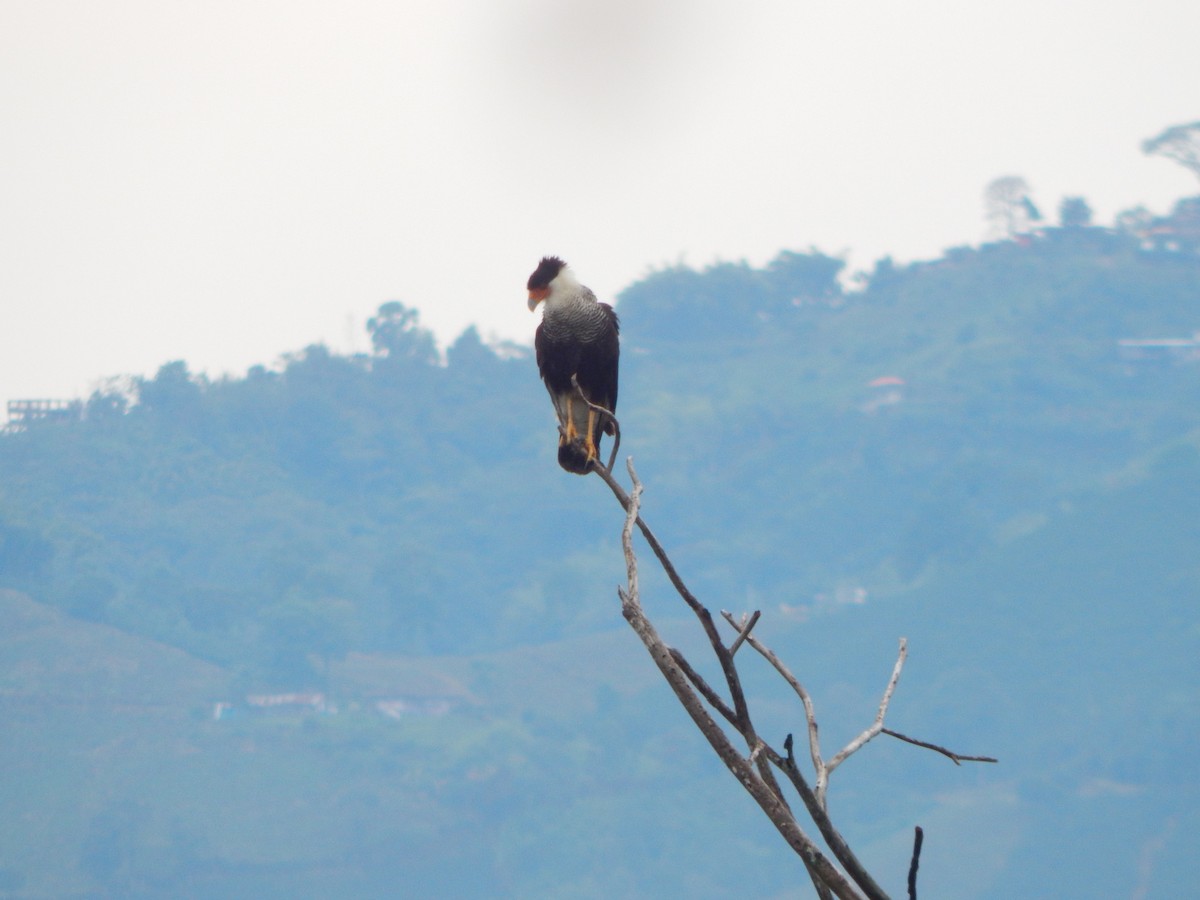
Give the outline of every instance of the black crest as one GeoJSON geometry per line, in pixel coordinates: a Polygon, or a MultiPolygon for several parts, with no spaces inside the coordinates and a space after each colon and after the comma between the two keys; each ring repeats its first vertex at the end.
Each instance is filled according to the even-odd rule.
{"type": "Polygon", "coordinates": [[[554,256],[547,256],[542,258],[537,268],[530,276],[527,285],[527,290],[543,289],[548,287],[550,283],[567,264],[561,259],[554,256]]]}

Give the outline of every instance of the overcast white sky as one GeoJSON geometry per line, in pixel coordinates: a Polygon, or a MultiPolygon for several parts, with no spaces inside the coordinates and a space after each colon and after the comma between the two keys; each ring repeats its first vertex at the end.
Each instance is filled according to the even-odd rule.
{"type": "Polygon", "coordinates": [[[415,305],[445,345],[474,322],[484,335],[529,342],[536,320],[525,308],[524,281],[543,253],[561,254],[606,299],[652,268],[680,261],[701,267],[718,259],[766,262],[782,249],[818,248],[866,269],[883,254],[910,261],[983,238],[982,189],[997,175],[1021,175],[1050,215],[1063,195],[1084,195],[1102,222],[1138,203],[1160,212],[1200,187],[1182,166],[1140,153],[1139,143],[1167,126],[1200,118],[1200,4],[1192,0],[1010,0],[1006,3],[764,0],[536,0],[435,2],[211,0],[0,0],[0,399],[83,396],[107,375],[153,373],[163,362],[184,358],[194,370],[238,373],[320,340],[339,351],[367,348],[363,322],[383,301],[415,305]]]}

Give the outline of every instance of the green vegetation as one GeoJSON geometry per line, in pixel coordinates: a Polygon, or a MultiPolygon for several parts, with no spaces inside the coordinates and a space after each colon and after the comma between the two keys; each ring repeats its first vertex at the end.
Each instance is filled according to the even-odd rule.
{"type": "MultiPolygon", "coordinates": [[[[565,477],[556,466],[552,413],[527,352],[486,346],[471,328],[440,358],[413,311],[388,303],[370,323],[373,353],[345,358],[317,345],[244,377],[207,381],[180,362],[88,398],[81,417],[36,421],[0,437],[0,702],[6,738],[0,745],[0,896],[771,896],[803,886],[802,872],[685,722],[619,618],[619,513],[595,480],[565,477]],[[319,691],[323,702],[257,709],[247,696],[319,691]]],[[[911,825],[928,830],[922,877],[931,896],[1032,897],[1048,882],[1072,897],[1174,894],[1200,876],[1185,839],[1200,826],[1191,743],[1196,732],[1200,580],[1200,365],[1196,347],[1128,343],[1200,332],[1200,256],[1175,242],[1197,204],[1182,200],[1173,219],[1096,228],[1083,198],[1068,198],[1060,227],[902,267],[884,259],[850,292],[839,283],[842,262],[817,252],[785,253],[761,270],[742,264],[658,271],[623,292],[622,451],[634,455],[647,488],[645,511],[694,590],[716,608],[764,610],[760,631],[810,685],[829,745],[868,723],[902,633],[913,653],[892,712],[898,729],[1003,761],[969,771],[898,743],[873,746],[833,779],[835,818],[886,883],[901,894],[911,825]]],[[[693,640],[673,603],[646,573],[645,603],[676,642],[693,640]]],[[[797,712],[765,671],[755,685],[780,732],[797,730],[797,712]]]]}

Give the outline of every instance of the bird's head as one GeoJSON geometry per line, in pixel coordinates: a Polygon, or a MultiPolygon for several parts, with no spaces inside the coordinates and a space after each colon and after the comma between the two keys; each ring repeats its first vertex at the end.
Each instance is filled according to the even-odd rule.
{"type": "Polygon", "coordinates": [[[569,272],[567,265],[562,259],[552,256],[542,257],[538,266],[528,279],[527,286],[529,296],[528,301],[528,307],[531,312],[535,310],[538,304],[550,298],[555,289],[561,282],[563,273],[569,272]]]}

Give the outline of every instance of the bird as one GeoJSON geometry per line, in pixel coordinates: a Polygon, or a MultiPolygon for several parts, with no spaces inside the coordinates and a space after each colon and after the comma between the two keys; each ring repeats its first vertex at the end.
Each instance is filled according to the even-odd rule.
{"type": "Polygon", "coordinates": [[[600,302],[592,291],[580,283],[569,266],[558,256],[545,256],[528,279],[528,308],[532,312],[543,304],[543,316],[535,334],[535,353],[539,373],[551,397],[559,423],[558,461],[563,470],[586,476],[599,462],[599,445],[601,433],[616,435],[614,415],[617,401],[620,342],[618,316],[610,305],[600,302]],[[606,417],[589,407],[589,403],[608,412],[606,417]]]}

